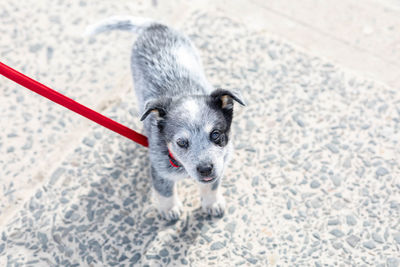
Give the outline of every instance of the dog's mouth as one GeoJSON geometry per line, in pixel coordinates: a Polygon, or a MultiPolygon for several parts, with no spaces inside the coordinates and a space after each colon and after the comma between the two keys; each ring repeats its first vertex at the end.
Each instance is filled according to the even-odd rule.
{"type": "Polygon", "coordinates": [[[199,179],[201,181],[199,182],[206,183],[211,183],[215,181],[217,179],[214,177],[203,177],[199,179]]]}

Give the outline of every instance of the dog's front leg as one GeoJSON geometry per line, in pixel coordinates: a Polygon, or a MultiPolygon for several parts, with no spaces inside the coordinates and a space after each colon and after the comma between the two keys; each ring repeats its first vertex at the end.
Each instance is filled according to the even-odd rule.
{"type": "Polygon", "coordinates": [[[178,220],[182,213],[182,205],[178,197],[176,190],[175,182],[169,179],[161,177],[153,167],[151,169],[151,174],[153,185],[153,191],[154,197],[157,203],[156,205],[158,210],[164,219],[172,221],[178,220]]]}
{"type": "Polygon", "coordinates": [[[203,211],[213,216],[219,216],[217,217],[223,216],[225,208],[225,200],[220,191],[220,180],[216,180],[213,184],[205,184],[199,183],[202,206],[203,211]]]}

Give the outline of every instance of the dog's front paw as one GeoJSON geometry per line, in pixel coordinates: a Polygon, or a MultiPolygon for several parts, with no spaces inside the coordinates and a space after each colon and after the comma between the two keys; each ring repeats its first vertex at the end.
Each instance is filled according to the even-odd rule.
{"type": "Polygon", "coordinates": [[[203,198],[202,203],[202,207],[203,211],[207,213],[212,216],[221,217],[224,215],[225,208],[226,204],[224,197],[221,195],[217,195],[217,196],[215,199],[211,198],[203,198]]]}
{"type": "Polygon", "coordinates": [[[162,217],[166,220],[171,221],[175,221],[179,219],[183,212],[182,205],[179,201],[178,203],[177,203],[171,207],[159,207],[159,211],[162,217]]]}

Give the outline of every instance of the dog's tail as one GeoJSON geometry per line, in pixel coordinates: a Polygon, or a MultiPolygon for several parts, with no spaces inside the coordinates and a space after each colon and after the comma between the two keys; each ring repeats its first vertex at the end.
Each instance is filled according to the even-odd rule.
{"type": "Polygon", "coordinates": [[[84,34],[88,36],[93,36],[99,33],[112,30],[120,30],[129,31],[137,33],[141,30],[154,23],[157,22],[149,18],[137,17],[130,17],[114,16],[116,17],[111,17],[103,20],[95,24],[88,26],[84,34]]]}

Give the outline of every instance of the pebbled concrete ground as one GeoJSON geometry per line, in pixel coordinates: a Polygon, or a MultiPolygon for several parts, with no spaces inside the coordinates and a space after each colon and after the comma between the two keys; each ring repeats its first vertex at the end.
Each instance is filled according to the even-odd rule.
{"type": "MultiPolygon", "coordinates": [[[[399,150],[400,92],[346,72],[334,65],[304,52],[299,48],[267,33],[256,31],[219,13],[193,12],[183,20],[181,29],[190,36],[202,53],[207,75],[215,86],[230,88],[240,88],[248,104],[247,108],[237,108],[233,127],[236,152],[223,184],[223,191],[228,203],[225,218],[213,219],[202,214],[195,184],[190,179],[179,185],[179,192],[186,208],[181,220],[174,224],[167,223],[159,218],[151,203],[148,173],[148,162],[145,149],[105,129],[95,126],[83,132],[79,140],[25,203],[3,226],[0,236],[0,266],[166,266],[209,266],[252,265],[261,266],[398,266],[400,242],[399,215],[400,209],[399,150]]],[[[104,113],[135,129],[141,129],[133,93],[121,89],[120,96],[104,113]]],[[[127,33],[112,33],[97,38],[86,46],[97,47],[100,54],[113,50],[113,45],[122,40],[129,41],[127,33]]],[[[113,64],[128,64],[127,58],[107,58],[113,64]]],[[[129,74],[127,70],[121,77],[131,88],[129,74]]],[[[96,87],[100,92],[104,85],[100,82],[96,87]]],[[[71,114],[72,119],[81,120],[71,114]]]]}
{"type": "MultiPolygon", "coordinates": [[[[119,76],[113,79],[117,70],[127,75],[129,70],[123,70],[124,66],[129,67],[129,63],[117,65],[130,54],[128,49],[120,49],[125,52],[110,57],[110,51],[101,51],[102,43],[89,44],[81,34],[88,22],[81,7],[85,2],[74,2],[67,4],[49,3],[42,1],[25,5],[12,1],[2,1],[0,5],[1,15],[1,60],[5,63],[82,103],[101,111],[122,92],[131,88],[130,80],[125,81],[119,76]],[[102,66],[101,72],[94,68],[79,68],[86,65],[102,66]],[[68,7],[76,12],[61,12],[68,7]]],[[[23,203],[27,194],[47,177],[62,153],[69,150],[90,125],[87,121],[6,79],[1,77],[0,89],[3,95],[0,107],[1,117],[0,148],[2,154],[0,176],[13,177],[2,183],[0,190],[0,224],[17,205],[23,203]]],[[[95,15],[101,7],[96,7],[94,3],[88,8],[95,15]]],[[[106,3],[101,8],[113,8],[120,3],[106,3]]],[[[142,2],[136,2],[135,7],[139,11],[144,9],[142,2]]],[[[117,49],[124,45],[123,39],[119,44],[114,44],[117,49]]],[[[125,6],[120,4],[121,9],[125,6]]]]}

